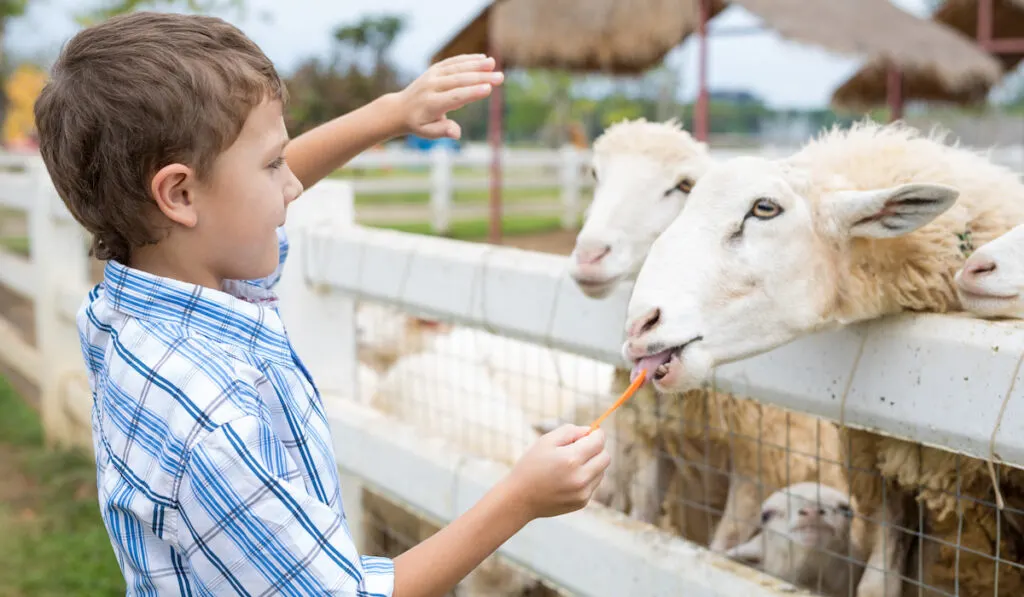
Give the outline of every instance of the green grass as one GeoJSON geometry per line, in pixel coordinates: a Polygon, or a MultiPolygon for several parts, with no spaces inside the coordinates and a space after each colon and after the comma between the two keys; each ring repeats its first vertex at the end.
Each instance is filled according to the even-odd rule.
{"type": "Polygon", "coordinates": [[[26,237],[0,237],[0,248],[10,252],[24,256],[29,256],[29,239],[26,237]]]}
{"type": "MultiPolygon", "coordinates": [[[[396,167],[389,170],[377,169],[357,169],[346,167],[331,174],[330,178],[356,181],[386,179],[421,180],[425,189],[429,187],[430,168],[396,167]]],[[[430,192],[424,191],[375,194],[357,193],[355,199],[356,206],[410,205],[428,204],[430,192]]],[[[510,202],[545,202],[557,200],[561,192],[559,186],[532,189],[514,188],[503,188],[503,200],[510,202]]],[[[551,172],[535,167],[508,168],[503,173],[505,180],[513,180],[524,177],[557,176],[557,172],[551,172]]],[[[489,198],[489,190],[485,188],[477,190],[455,191],[453,201],[458,204],[486,203],[489,198]]],[[[486,179],[489,175],[489,169],[485,167],[471,166],[457,166],[453,168],[452,178],[471,178],[486,179]]]]}
{"type": "MultiPolygon", "coordinates": [[[[559,216],[536,215],[509,215],[503,217],[502,226],[503,234],[512,236],[517,235],[541,233],[554,231],[561,229],[561,220],[559,216]]],[[[489,222],[485,218],[475,220],[460,220],[452,222],[449,232],[446,236],[454,239],[474,241],[486,239],[489,229],[489,222]]],[[[428,235],[433,235],[429,222],[415,222],[413,223],[387,224],[376,225],[368,222],[366,225],[412,233],[428,235]]]]}
{"type": "Polygon", "coordinates": [[[125,585],[100,516],[96,498],[94,464],[88,456],[77,452],[46,449],[43,445],[43,435],[38,415],[20,399],[6,380],[0,376],[0,460],[0,469],[6,477],[0,494],[7,498],[0,503],[0,595],[15,597],[45,597],[61,595],[125,595],[125,585]]]}
{"type": "MultiPolygon", "coordinates": [[[[399,193],[364,194],[356,194],[354,203],[358,206],[414,205],[425,205],[429,203],[430,194],[426,192],[403,192],[399,193]]],[[[521,188],[504,189],[502,193],[503,202],[521,203],[528,202],[550,202],[559,200],[560,189],[552,188],[525,189],[521,188]]],[[[489,189],[484,189],[476,190],[456,191],[453,195],[453,204],[486,204],[489,199],[489,189]]]]}

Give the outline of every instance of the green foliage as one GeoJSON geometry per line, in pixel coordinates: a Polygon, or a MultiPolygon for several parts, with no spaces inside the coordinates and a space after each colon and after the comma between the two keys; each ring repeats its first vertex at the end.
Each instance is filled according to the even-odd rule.
{"type": "Polygon", "coordinates": [[[0,19],[5,21],[10,18],[17,17],[23,15],[27,8],[28,0],[0,0],[0,19]]]}
{"type": "Polygon", "coordinates": [[[339,26],[334,33],[335,42],[331,57],[325,60],[313,57],[303,61],[287,81],[291,97],[286,116],[289,129],[296,135],[328,120],[364,105],[384,94],[400,89],[402,84],[398,72],[388,57],[388,52],[406,27],[404,17],[390,15],[367,16],[355,23],[339,26]]]}
{"type": "Polygon", "coordinates": [[[246,6],[246,0],[103,0],[99,5],[75,15],[75,19],[81,26],[88,26],[99,22],[116,15],[146,8],[156,9],[178,7],[183,7],[190,11],[197,13],[209,13],[229,11],[242,11],[246,6]]]}

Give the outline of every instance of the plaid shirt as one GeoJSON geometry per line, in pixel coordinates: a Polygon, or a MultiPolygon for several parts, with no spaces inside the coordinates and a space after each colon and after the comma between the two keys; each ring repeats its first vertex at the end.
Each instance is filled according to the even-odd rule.
{"type": "Polygon", "coordinates": [[[271,289],[278,280],[289,247],[283,229],[279,230],[280,263],[273,275],[258,281],[228,281],[223,292],[145,273],[112,261],[106,265],[103,282],[92,289],[78,314],[80,337],[94,398],[92,422],[100,507],[130,595],[390,595],[393,589],[393,561],[357,555],[344,515],[330,434],[319,393],[288,340],[271,289]]]}

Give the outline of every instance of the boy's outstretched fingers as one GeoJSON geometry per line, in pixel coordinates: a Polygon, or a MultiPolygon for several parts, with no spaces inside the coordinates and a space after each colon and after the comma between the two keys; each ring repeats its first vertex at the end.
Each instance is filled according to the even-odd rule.
{"type": "Polygon", "coordinates": [[[438,74],[446,75],[459,70],[457,67],[466,63],[479,63],[481,68],[493,68],[495,64],[494,59],[489,57],[484,54],[465,54],[450,57],[435,64],[434,67],[438,74]]]}

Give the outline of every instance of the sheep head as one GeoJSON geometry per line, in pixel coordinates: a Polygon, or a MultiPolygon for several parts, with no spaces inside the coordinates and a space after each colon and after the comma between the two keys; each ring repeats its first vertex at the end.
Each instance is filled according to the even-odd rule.
{"type": "MultiPolygon", "coordinates": [[[[660,391],[680,391],[698,387],[708,378],[713,367],[767,352],[802,336],[844,322],[838,306],[848,270],[861,266],[846,259],[854,244],[904,236],[931,222],[955,203],[959,191],[943,184],[913,183],[868,190],[844,190],[841,179],[811,173],[783,161],[741,156],[712,167],[696,184],[680,214],[654,243],[637,277],[628,306],[624,356],[650,373],[660,391]]],[[[891,253],[886,259],[900,259],[891,253]]]]}
{"type": "Polygon", "coordinates": [[[706,145],[697,141],[674,121],[659,123],[640,119],[616,123],[594,142],[592,172],[595,178],[594,194],[570,259],[570,275],[585,294],[593,298],[605,298],[619,282],[635,276],[651,244],[679,212],[690,190],[711,162],[706,145]]]}
{"type": "Polygon", "coordinates": [[[819,574],[826,583],[840,571],[829,569],[844,564],[847,558],[859,563],[862,554],[851,543],[850,529],[853,513],[848,495],[832,487],[811,482],[792,484],[775,492],[763,502],[761,512],[761,527],[750,540],[727,551],[728,557],[748,564],[772,575],[794,583],[811,584],[818,580],[819,574]]]}
{"type": "Polygon", "coordinates": [[[978,317],[1024,319],[1024,298],[1020,295],[1024,289],[1024,225],[1019,225],[982,246],[970,255],[955,277],[957,293],[964,309],[978,317]]]}

